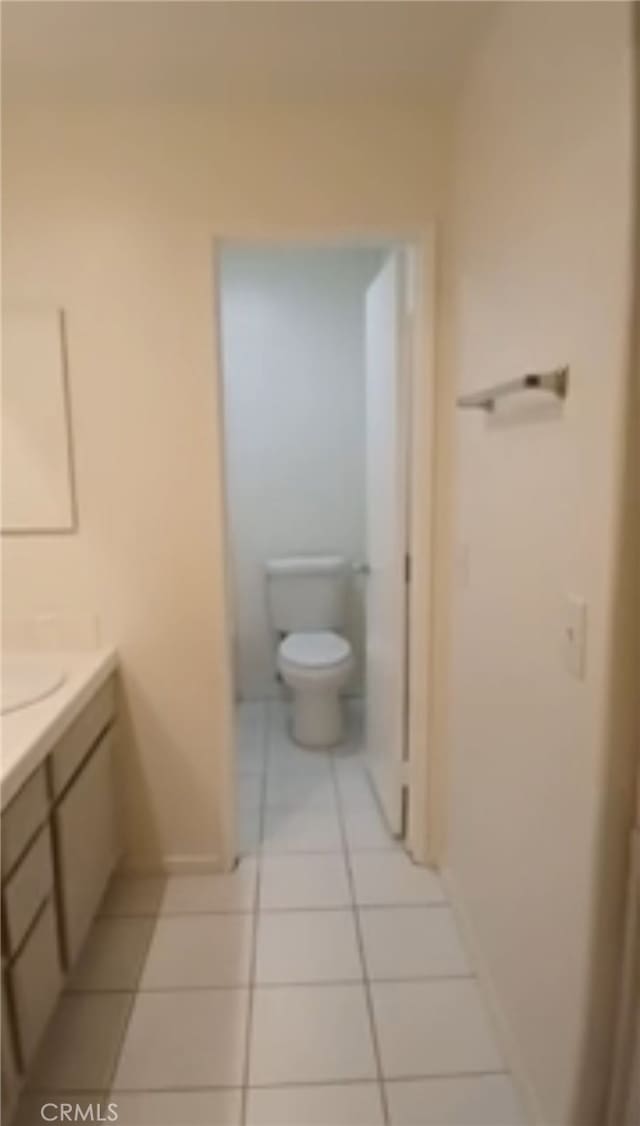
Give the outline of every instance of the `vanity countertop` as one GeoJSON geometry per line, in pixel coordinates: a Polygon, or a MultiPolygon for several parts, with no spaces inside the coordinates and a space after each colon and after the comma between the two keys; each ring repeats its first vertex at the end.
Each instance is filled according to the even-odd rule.
{"type": "MultiPolygon", "coordinates": [[[[1,721],[2,748],[1,765],[1,809],[5,808],[31,774],[44,760],[59,739],[100,687],[117,668],[117,653],[112,647],[71,653],[47,653],[46,657],[66,675],[62,685],[45,698],[2,716],[1,721]]],[[[39,660],[44,654],[34,654],[39,660]]]]}

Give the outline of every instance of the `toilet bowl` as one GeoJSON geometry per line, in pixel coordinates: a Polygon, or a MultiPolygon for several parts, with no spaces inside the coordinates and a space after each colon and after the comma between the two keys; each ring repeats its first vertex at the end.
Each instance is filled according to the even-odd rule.
{"type": "Polygon", "coordinates": [[[349,679],[354,663],[351,646],[345,638],[334,632],[333,631],[294,632],[287,635],[278,647],[278,668],[283,680],[293,693],[293,736],[296,742],[308,747],[325,748],[339,744],[343,737],[343,718],[340,694],[349,679]]]}

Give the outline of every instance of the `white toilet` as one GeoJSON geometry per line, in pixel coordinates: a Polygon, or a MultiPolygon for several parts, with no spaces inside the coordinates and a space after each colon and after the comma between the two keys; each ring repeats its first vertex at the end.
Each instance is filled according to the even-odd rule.
{"type": "Polygon", "coordinates": [[[266,564],[268,610],[272,626],[280,639],[277,658],[279,672],[293,693],[293,735],[296,742],[306,747],[327,748],[338,744],[343,738],[344,723],[340,694],[349,679],[354,663],[351,645],[339,632],[345,625],[350,570],[346,560],[337,554],[269,559],[266,564]]]}

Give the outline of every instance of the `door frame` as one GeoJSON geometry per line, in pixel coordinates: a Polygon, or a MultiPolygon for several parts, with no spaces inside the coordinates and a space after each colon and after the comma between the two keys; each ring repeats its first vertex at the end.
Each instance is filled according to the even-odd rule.
{"type": "Polygon", "coordinates": [[[233,614],[230,593],[234,585],[230,570],[231,546],[226,464],[220,258],[223,249],[230,246],[387,247],[404,251],[411,262],[408,305],[409,361],[405,375],[409,382],[406,398],[409,405],[405,453],[408,463],[406,487],[406,551],[411,560],[411,575],[407,595],[406,635],[408,666],[406,693],[408,700],[407,747],[408,821],[405,845],[416,862],[435,867],[439,861],[436,811],[443,796],[432,790],[434,748],[430,747],[432,685],[434,523],[436,486],[434,437],[436,404],[435,354],[436,326],[435,227],[430,225],[415,229],[384,228],[311,230],[271,229],[267,232],[227,232],[213,237],[214,379],[216,402],[215,436],[221,488],[220,564],[223,582],[226,705],[223,709],[218,776],[218,823],[220,827],[220,859],[224,871],[235,865],[237,836],[234,725],[235,696],[233,614]],[[425,489],[416,486],[426,481],[425,489]]]}

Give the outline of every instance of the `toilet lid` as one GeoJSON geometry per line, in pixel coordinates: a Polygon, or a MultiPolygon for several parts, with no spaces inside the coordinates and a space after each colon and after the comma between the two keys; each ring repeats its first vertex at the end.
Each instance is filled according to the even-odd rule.
{"type": "Polygon", "coordinates": [[[330,631],[321,632],[293,633],[285,638],[280,647],[280,654],[282,658],[294,664],[311,668],[319,668],[335,665],[348,658],[351,653],[351,647],[346,639],[330,631]]]}

